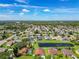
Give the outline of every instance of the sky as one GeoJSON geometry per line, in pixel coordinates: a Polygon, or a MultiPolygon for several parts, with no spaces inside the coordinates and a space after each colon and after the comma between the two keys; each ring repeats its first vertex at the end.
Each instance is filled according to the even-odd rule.
{"type": "Polygon", "coordinates": [[[62,20],[66,20],[64,21],[68,20],[66,21],[71,20],[77,20],[78,22],[79,18],[79,0],[0,0],[0,20],[25,20],[32,21],[30,20],[35,21],[47,21],[56,20],[54,21],[59,20],[57,21],[62,20]]]}

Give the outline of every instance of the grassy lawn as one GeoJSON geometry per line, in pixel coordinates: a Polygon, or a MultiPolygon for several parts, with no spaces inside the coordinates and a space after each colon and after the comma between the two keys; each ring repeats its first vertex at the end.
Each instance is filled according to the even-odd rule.
{"type": "Polygon", "coordinates": [[[33,59],[33,57],[31,56],[23,56],[16,58],[17,59],[33,59]]]}
{"type": "Polygon", "coordinates": [[[79,49],[79,46],[77,45],[74,46],[74,50],[75,50],[79,49]]]}
{"type": "Polygon", "coordinates": [[[41,40],[37,42],[41,43],[39,42],[44,43],[71,43],[72,45],[72,42],[68,41],[56,40],[47,40],[43,39],[45,40],[41,40]]]}
{"type": "MultiPolygon", "coordinates": [[[[14,59],[33,59],[33,56],[22,56],[20,57],[14,59]]],[[[68,58],[64,57],[62,57],[55,55],[57,56],[53,56],[54,59],[73,59],[70,57],[66,57],[68,58]]],[[[49,56],[46,56],[46,59],[49,59],[47,57],[49,56]]]]}
{"type": "Polygon", "coordinates": [[[74,53],[78,58],[79,59],[79,54],[76,53],[76,52],[79,48],[78,44],[77,46],[76,44],[74,47],[73,53],[74,51],[74,53]]]}

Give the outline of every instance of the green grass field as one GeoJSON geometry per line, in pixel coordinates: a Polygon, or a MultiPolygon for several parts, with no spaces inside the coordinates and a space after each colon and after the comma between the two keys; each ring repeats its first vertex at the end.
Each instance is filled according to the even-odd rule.
{"type": "Polygon", "coordinates": [[[45,40],[41,40],[37,41],[40,42],[47,43],[45,42],[52,43],[73,43],[69,41],[68,41],[56,40],[47,40],[43,39],[45,40]]]}
{"type": "Polygon", "coordinates": [[[16,58],[17,59],[33,59],[33,57],[31,56],[23,56],[16,58]]]}

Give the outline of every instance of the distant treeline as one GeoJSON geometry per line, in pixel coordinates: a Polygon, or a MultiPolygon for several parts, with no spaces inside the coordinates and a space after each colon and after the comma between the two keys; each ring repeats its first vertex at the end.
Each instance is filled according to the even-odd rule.
{"type": "Polygon", "coordinates": [[[7,24],[11,23],[9,24],[18,22],[23,23],[32,24],[43,25],[50,24],[51,25],[55,24],[56,26],[56,24],[60,25],[58,24],[63,25],[71,25],[76,26],[74,25],[79,25],[79,21],[0,21],[0,25],[7,24]]]}

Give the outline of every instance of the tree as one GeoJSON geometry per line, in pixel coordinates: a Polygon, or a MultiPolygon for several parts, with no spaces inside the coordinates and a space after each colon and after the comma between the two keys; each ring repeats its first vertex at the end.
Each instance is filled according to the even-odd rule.
{"type": "Polygon", "coordinates": [[[37,30],[33,32],[36,34],[38,34],[40,32],[37,30]]]}
{"type": "Polygon", "coordinates": [[[10,53],[8,52],[2,52],[4,53],[0,53],[0,59],[8,59],[10,55],[10,53]]]}

